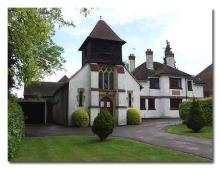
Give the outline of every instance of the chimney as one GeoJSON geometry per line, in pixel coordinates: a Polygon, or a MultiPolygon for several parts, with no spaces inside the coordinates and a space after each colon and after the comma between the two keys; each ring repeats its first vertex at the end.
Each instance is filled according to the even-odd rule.
{"type": "Polygon", "coordinates": [[[151,49],[147,49],[146,54],[146,68],[154,70],[152,69],[154,69],[153,64],[153,51],[151,49]]]}
{"type": "Polygon", "coordinates": [[[166,41],[167,45],[165,49],[165,55],[164,60],[165,64],[171,67],[176,68],[175,64],[174,53],[170,50],[173,48],[170,48],[170,42],[168,41],[166,41]]]}
{"type": "Polygon", "coordinates": [[[130,54],[129,59],[129,71],[132,72],[134,71],[135,67],[135,58],[134,54],[130,54]]]}

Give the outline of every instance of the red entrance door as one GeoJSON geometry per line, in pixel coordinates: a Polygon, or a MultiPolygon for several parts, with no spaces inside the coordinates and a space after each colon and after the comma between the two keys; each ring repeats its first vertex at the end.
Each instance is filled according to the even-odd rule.
{"type": "Polygon", "coordinates": [[[100,101],[100,111],[108,111],[112,116],[113,114],[113,105],[111,99],[107,97],[103,97],[100,101]]]}

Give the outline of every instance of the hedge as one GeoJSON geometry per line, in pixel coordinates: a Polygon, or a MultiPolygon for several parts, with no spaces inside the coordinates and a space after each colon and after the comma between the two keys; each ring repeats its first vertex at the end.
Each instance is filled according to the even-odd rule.
{"type": "Polygon", "coordinates": [[[73,111],[72,118],[72,122],[73,126],[78,127],[88,127],[89,123],[89,117],[88,113],[85,109],[81,108],[79,109],[74,112],[73,111]]]}
{"type": "MultiPolygon", "coordinates": [[[[212,126],[213,122],[213,109],[212,98],[205,98],[203,99],[199,99],[198,101],[202,110],[202,113],[205,121],[205,125],[208,126],[212,126]]],[[[180,118],[181,118],[184,124],[186,121],[186,119],[189,113],[191,105],[192,105],[192,100],[189,100],[185,101],[180,104],[179,111],[180,118]]]]}
{"type": "Polygon", "coordinates": [[[24,114],[22,110],[20,105],[17,102],[17,101],[16,97],[12,96],[9,96],[8,103],[8,159],[10,160],[14,157],[20,143],[24,134],[25,127],[24,120],[24,114]]]}
{"type": "Polygon", "coordinates": [[[141,118],[140,111],[137,109],[133,108],[129,108],[127,111],[127,124],[132,125],[137,125],[141,123],[141,118]]]}

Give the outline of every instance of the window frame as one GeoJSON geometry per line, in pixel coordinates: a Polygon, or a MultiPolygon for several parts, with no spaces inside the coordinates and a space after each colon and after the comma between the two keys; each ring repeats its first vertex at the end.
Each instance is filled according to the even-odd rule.
{"type": "MultiPolygon", "coordinates": [[[[152,78],[149,78],[149,86],[150,86],[150,89],[160,89],[160,80],[159,80],[159,77],[152,77],[152,78]],[[153,81],[152,80],[157,80],[158,81],[158,87],[155,87],[155,85],[154,86],[152,86],[153,84],[152,83],[153,81]]],[[[154,81],[155,82],[155,81],[154,81]]]]}
{"type": "MultiPolygon", "coordinates": [[[[170,110],[179,110],[179,105],[182,103],[182,98],[170,98],[170,103],[170,110]],[[174,107],[173,104],[173,102],[171,102],[171,101],[175,101],[173,100],[180,100],[178,106],[178,107],[174,107]]],[[[175,102],[174,104],[176,104],[175,102]]]]}
{"type": "Polygon", "coordinates": [[[182,78],[172,77],[170,77],[169,80],[169,85],[170,89],[182,89],[182,78]],[[180,86],[177,84],[176,86],[172,86],[173,84],[173,82],[171,83],[172,80],[180,80],[180,86]]]}
{"type": "Polygon", "coordinates": [[[144,98],[140,98],[140,110],[146,110],[146,99],[144,98]],[[141,104],[144,103],[144,105],[141,104]]]}
{"type": "Polygon", "coordinates": [[[193,91],[192,84],[192,80],[187,80],[187,87],[188,91],[193,91]],[[190,83],[190,88],[189,85],[189,81],[190,83]]]}
{"type": "Polygon", "coordinates": [[[99,71],[99,80],[98,85],[99,83],[99,89],[104,90],[114,90],[114,68],[109,66],[102,66],[100,70],[99,71]],[[111,79],[111,83],[110,81],[111,79]]]}
{"type": "Polygon", "coordinates": [[[84,88],[78,88],[78,94],[77,98],[78,102],[78,107],[83,107],[84,105],[85,96],[84,95],[84,88]]]}
{"type": "Polygon", "coordinates": [[[156,110],[155,103],[155,98],[148,98],[148,110],[156,110]],[[150,103],[153,103],[153,105],[152,107],[150,103]],[[153,100],[153,102],[149,102],[152,101],[153,100]]]}

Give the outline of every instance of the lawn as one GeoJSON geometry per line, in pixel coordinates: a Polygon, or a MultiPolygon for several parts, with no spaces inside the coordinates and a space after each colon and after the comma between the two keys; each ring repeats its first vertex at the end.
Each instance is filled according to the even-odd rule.
{"type": "Polygon", "coordinates": [[[165,129],[166,132],[175,134],[184,135],[196,137],[203,138],[212,139],[213,135],[213,132],[212,127],[207,127],[209,126],[204,127],[201,131],[197,133],[193,133],[192,130],[188,129],[186,125],[180,124],[176,125],[174,125],[170,126],[165,129]]]}
{"type": "Polygon", "coordinates": [[[97,138],[93,136],[52,136],[48,137],[30,137],[24,138],[15,157],[12,161],[17,162],[75,162],[139,162],[204,162],[208,161],[207,159],[192,155],[177,151],[172,150],[165,148],[142,143],[140,142],[127,139],[117,138],[110,137],[106,142],[99,142],[97,138]]]}

